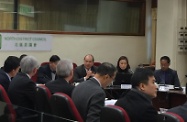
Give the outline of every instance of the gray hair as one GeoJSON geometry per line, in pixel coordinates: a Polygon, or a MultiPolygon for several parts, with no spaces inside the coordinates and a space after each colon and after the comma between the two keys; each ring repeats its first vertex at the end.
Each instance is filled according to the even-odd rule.
{"type": "Polygon", "coordinates": [[[21,60],[20,64],[21,70],[21,72],[29,74],[32,73],[32,72],[34,68],[38,68],[39,66],[39,64],[36,58],[32,56],[26,56],[21,60]]]}
{"type": "Polygon", "coordinates": [[[71,61],[66,59],[62,59],[64,60],[60,60],[57,65],[56,69],[57,75],[64,78],[68,77],[73,69],[73,65],[71,61]]]}

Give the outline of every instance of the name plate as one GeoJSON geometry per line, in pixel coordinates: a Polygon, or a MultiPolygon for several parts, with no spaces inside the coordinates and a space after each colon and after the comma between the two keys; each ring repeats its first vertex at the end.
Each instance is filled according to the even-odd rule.
{"type": "Polygon", "coordinates": [[[172,85],[164,84],[166,85],[159,84],[159,91],[167,91],[171,89],[174,89],[174,86],[172,85]]]}
{"type": "Polygon", "coordinates": [[[132,85],[130,84],[121,84],[121,89],[131,89],[132,87],[132,85]]]}

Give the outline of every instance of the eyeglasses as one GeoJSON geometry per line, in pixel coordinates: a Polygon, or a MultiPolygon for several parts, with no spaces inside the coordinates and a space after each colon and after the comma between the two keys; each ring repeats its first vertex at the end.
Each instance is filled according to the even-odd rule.
{"type": "Polygon", "coordinates": [[[115,77],[115,75],[111,76],[110,74],[109,77],[113,80],[115,77]]]}

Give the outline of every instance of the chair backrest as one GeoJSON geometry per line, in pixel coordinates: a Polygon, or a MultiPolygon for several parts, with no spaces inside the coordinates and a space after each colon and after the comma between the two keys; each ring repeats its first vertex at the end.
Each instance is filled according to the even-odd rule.
{"type": "Polygon", "coordinates": [[[73,68],[74,70],[77,66],[77,64],[73,62],[73,68]]]}
{"type": "Polygon", "coordinates": [[[35,82],[37,82],[38,71],[37,70],[36,74],[31,77],[31,80],[35,82]]]}
{"type": "Polygon", "coordinates": [[[42,66],[49,64],[49,62],[42,62],[41,65],[42,66]]]}
{"type": "Polygon", "coordinates": [[[108,105],[104,107],[103,107],[101,111],[100,122],[130,122],[130,119],[126,111],[122,108],[118,106],[112,105],[108,105]]]}
{"type": "MultiPolygon", "coordinates": [[[[38,70],[35,75],[30,78],[35,82],[37,82],[38,70]]],[[[49,62],[45,62],[41,63],[41,67],[42,66],[49,64],[49,62]]]]}
{"type": "MultiPolygon", "coordinates": [[[[75,63],[73,63],[73,71],[77,66],[77,64],[75,63]]],[[[72,83],[73,83],[73,76],[72,79],[71,78],[69,82],[72,83]]]]}
{"type": "Polygon", "coordinates": [[[79,122],[83,122],[83,120],[78,111],[76,107],[71,98],[67,95],[63,93],[58,93],[60,92],[53,94],[50,100],[51,107],[52,111],[53,114],[67,119],[75,120],[79,122]]]}
{"type": "Polygon", "coordinates": [[[165,112],[167,113],[162,113],[158,115],[158,122],[184,122],[184,119],[180,116],[177,114],[170,112],[165,112]]]}
{"type": "Polygon", "coordinates": [[[51,97],[51,93],[49,89],[44,85],[42,84],[38,84],[40,85],[37,85],[36,89],[36,93],[35,104],[36,110],[47,113],[51,113],[51,110],[49,101],[51,97]]]}
{"type": "Polygon", "coordinates": [[[94,66],[98,66],[101,65],[101,62],[94,62],[94,66]]]}
{"type": "Polygon", "coordinates": [[[15,122],[16,120],[16,113],[10,100],[5,90],[2,86],[1,84],[0,86],[0,101],[4,102],[8,105],[6,107],[9,115],[8,116],[9,121],[11,122],[15,122]]]}

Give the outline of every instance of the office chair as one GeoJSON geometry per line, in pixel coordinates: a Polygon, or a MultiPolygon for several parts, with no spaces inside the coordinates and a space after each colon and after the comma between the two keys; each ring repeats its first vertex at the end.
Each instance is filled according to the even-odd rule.
{"type": "Polygon", "coordinates": [[[43,66],[49,64],[49,62],[42,62],[40,66],[43,66]]]}
{"type": "Polygon", "coordinates": [[[63,93],[58,92],[58,93],[53,94],[50,100],[51,107],[52,111],[53,114],[67,119],[75,120],[79,122],[83,122],[83,120],[78,111],[76,107],[71,98],[67,95],[63,93]]]}
{"type": "Polygon", "coordinates": [[[36,74],[31,77],[31,80],[35,82],[37,82],[38,71],[37,70],[36,74]]]}
{"type": "MultiPolygon", "coordinates": [[[[77,64],[75,63],[73,63],[73,69],[74,71],[77,66],[77,64]]],[[[68,82],[72,84],[73,84],[73,76],[72,79],[68,82]]]]}
{"type": "Polygon", "coordinates": [[[74,70],[77,66],[77,64],[73,62],[73,68],[74,70]]]}
{"type": "Polygon", "coordinates": [[[5,112],[4,119],[8,120],[10,122],[16,122],[16,113],[10,100],[5,90],[2,86],[1,84],[0,86],[0,101],[5,102],[6,103],[5,112]]]}
{"type": "Polygon", "coordinates": [[[94,66],[98,66],[97,67],[102,64],[99,62],[94,62],[94,66]]]}
{"type": "Polygon", "coordinates": [[[104,107],[103,107],[101,111],[100,122],[130,122],[130,119],[126,111],[122,108],[118,106],[112,105],[108,105],[104,107]]]}
{"type": "Polygon", "coordinates": [[[49,101],[51,97],[51,93],[49,89],[44,85],[43,84],[39,84],[36,88],[36,93],[35,104],[36,110],[47,113],[51,113],[51,110],[49,101]]]}
{"type": "Polygon", "coordinates": [[[183,118],[177,114],[170,112],[165,112],[167,113],[162,113],[158,115],[158,122],[184,122],[183,118]]]}

